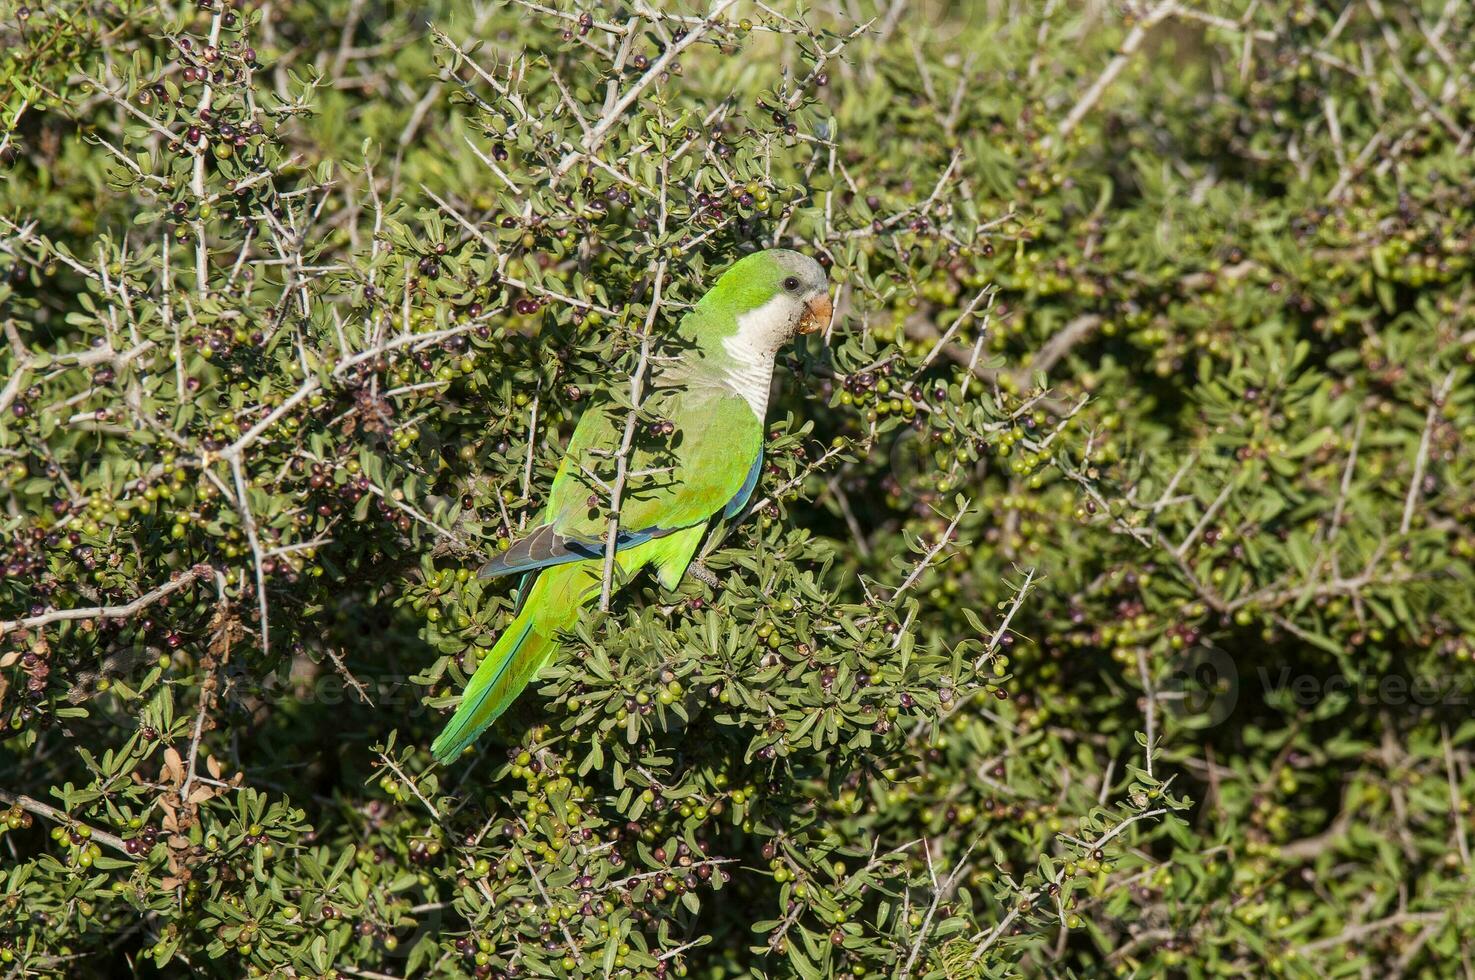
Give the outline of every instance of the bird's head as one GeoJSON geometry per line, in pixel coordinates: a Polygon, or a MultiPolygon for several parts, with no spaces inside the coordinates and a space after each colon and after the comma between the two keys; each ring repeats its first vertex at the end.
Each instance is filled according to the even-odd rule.
{"type": "Polygon", "coordinates": [[[726,341],[770,357],[796,334],[807,334],[828,326],[832,313],[828,277],[820,264],[809,256],[787,249],[770,249],[748,255],[732,265],[721,277],[702,302],[712,311],[728,314],[720,319],[736,331],[726,341]]]}
{"type": "Polygon", "coordinates": [[[789,312],[798,316],[793,322],[793,332],[800,334],[808,334],[822,329],[829,324],[833,311],[827,274],[818,261],[804,254],[788,250],[774,249],[758,254],[769,256],[774,267],[769,279],[774,297],[781,297],[789,312]]]}

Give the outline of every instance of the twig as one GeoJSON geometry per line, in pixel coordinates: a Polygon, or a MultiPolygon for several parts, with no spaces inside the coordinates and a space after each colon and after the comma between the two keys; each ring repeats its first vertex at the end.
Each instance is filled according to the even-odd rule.
{"type": "MultiPolygon", "coordinates": [[[[200,298],[204,299],[208,293],[208,252],[204,219],[197,216],[192,222],[196,245],[196,286],[200,298]]],[[[202,129],[196,142],[191,145],[194,157],[191,179],[191,191],[198,202],[206,199],[206,149],[208,145],[208,137],[202,129]]],[[[214,87],[207,74],[195,116],[202,119],[208,118],[214,96],[214,87]]],[[[207,43],[212,48],[218,46],[224,8],[216,8],[213,14],[207,43]]]]}
{"type": "Polygon", "coordinates": [[[441,815],[430,801],[423,794],[414,780],[405,774],[401,768],[384,751],[377,751],[376,753],[385,766],[389,768],[401,782],[409,787],[411,791],[426,809],[435,823],[439,823],[442,819],[441,815]]]}
{"type": "MultiPolygon", "coordinates": [[[[616,454],[616,472],[611,485],[610,508],[605,542],[599,608],[608,611],[619,534],[622,499],[629,472],[629,462],[644,394],[644,383],[651,357],[652,331],[661,303],[661,293],[668,262],[663,258],[658,262],[653,279],[651,301],[640,335],[640,348],[637,363],[629,382],[631,408],[626,420],[621,442],[616,454]]],[[[667,219],[667,164],[663,161],[661,167],[661,193],[657,237],[664,237],[667,219]]]]}
{"type": "Polygon", "coordinates": [[[1454,381],[1455,372],[1451,370],[1434,393],[1427,414],[1417,453],[1412,477],[1406,495],[1400,527],[1400,534],[1406,535],[1410,529],[1416,505],[1421,496],[1423,479],[1428,458],[1433,427],[1439,412],[1454,381]]]}
{"type": "Polygon", "coordinates": [[[530,496],[537,432],[539,405],[539,395],[535,392],[531,403],[528,436],[528,449],[523,473],[522,488],[522,495],[525,500],[530,496]]]}
{"type": "Polygon", "coordinates": [[[359,696],[362,702],[373,708],[374,703],[368,694],[364,686],[348,668],[341,654],[329,645],[325,650],[338,672],[359,696]]]}
{"type": "Polygon", "coordinates": [[[665,961],[679,955],[683,952],[699,945],[707,941],[705,936],[686,943],[667,951],[655,959],[659,962],[665,961]]]}
{"type": "Polygon", "coordinates": [[[1078,343],[1085,338],[1102,323],[1101,317],[1094,314],[1086,314],[1072,319],[1039,350],[1031,361],[1027,372],[1030,376],[1039,373],[1046,373],[1078,343]]]}
{"type": "Polygon", "coordinates": [[[252,553],[257,587],[258,609],[260,617],[260,641],[263,654],[269,652],[269,615],[265,574],[264,556],[246,488],[240,456],[236,454],[228,457],[238,500],[239,515],[244,526],[252,553]]]}
{"type": "Polygon", "coordinates": [[[26,630],[56,622],[96,619],[124,619],[211,574],[212,570],[209,565],[199,564],[182,573],[178,576],[125,604],[117,606],[97,606],[55,610],[45,613],[13,621],[0,621],[0,638],[15,630],[26,630]]]}
{"type": "Polygon", "coordinates": [[[914,378],[924,372],[957,332],[963,323],[972,316],[982,301],[987,300],[982,313],[983,326],[980,332],[980,339],[987,334],[990,313],[997,291],[995,287],[989,286],[979,292],[969,303],[943,334],[935,342],[914,373],[914,378]]]}
{"type": "Polygon", "coordinates": [[[907,960],[898,976],[900,980],[906,980],[910,975],[930,928],[931,922],[944,895],[951,892],[956,883],[968,866],[968,860],[978,840],[971,843],[948,876],[945,882],[939,884],[933,863],[931,848],[924,839],[923,848],[933,886],[933,896],[907,960]]]}
{"type": "Polygon", "coordinates": [[[1129,60],[1142,44],[1150,31],[1159,23],[1178,9],[1178,0],[1161,0],[1131,28],[1115,55],[1101,74],[1072,108],[1061,123],[1053,137],[1046,137],[1047,145],[1065,139],[1084,119],[1092,110],[1106,90],[1125,68],[1129,60]]]}
{"type": "Polygon", "coordinates": [[[1184,557],[1193,543],[1208,526],[1228,498],[1234,487],[1234,483],[1231,478],[1225,484],[1216,498],[1201,516],[1199,520],[1180,544],[1174,550],[1175,555],[1180,558],[1184,557]]]}
{"type": "MultiPolygon", "coordinates": [[[[716,19],[737,0],[717,0],[704,19],[690,27],[682,39],[667,47],[661,56],[654,61],[640,78],[617,100],[605,109],[584,140],[582,152],[569,152],[556,168],[555,177],[561,177],[581,158],[596,153],[606,138],[610,129],[622,118],[625,112],[651,83],[667,70],[672,62],[687,48],[702,38],[714,25],[716,19]]],[[[628,36],[634,37],[633,30],[628,36]]]]}
{"type": "Polygon", "coordinates": [[[205,720],[214,699],[214,678],[207,675],[205,684],[201,686],[199,703],[188,749],[189,758],[186,775],[179,792],[179,800],[187,805],[195,778],[199,747],[203,737],[205,720]]]}
{"type": "Polygon", "coordinates": [[[1465,818],[1461,811],[1461,802],[1458,779],[1448,726],[1441,724],[1441,735],[1447,782],[1450,799],[1450,811],[1462,864],[1468,869],[1471,864],[1471,855],[1464,825],[1465,818]]]}
{"type": "MultiPolygon", "coordinates": [[[[542,882],[541,877],[525,850],[519,849],[531,877],[546,906],[551,909],[554,905],[542,882]]],[[[559,922],[565,939],[571,952],[578,948],[569,929],[565,918],[560,918],[559,922]]]]}
{"type": "Polygon", "coordinates": [[[891,597],[893,602],[915,583],[941,552],[951,542],[954,531],[968,510],[972,500],[964,501],[960,510],[940,536],[936,544],[931,547],[907,577],[898,587],[891,597]]]}
{"type": "Polygon", "coordinates": [[[1139,647],[1136,655],[1140,681],[1144,689],[1145,701],[1145,720],[1146,728],[1145,761],[1147,777],[1153,778],[1153,751],[1156,735],[1156,690],[1150,678],[1145,651],[1139,647]]]}
{"type": "MultiPolygon", "coordinates": [[[[1167,812],[1166,806],[1132,815],[1123,821],[1092,843],[1081,842],[1069,837],[1065,838],[1090,850],[1098,849],[1122,833],[1131,825],[1141,820],[1161,815],[1167,812]]],[[[968,961],[970,965],[978,961],[987,950],[1013,923],[1020,913],[1020,903],[1015,903],[1006,916],[978,943],[968,961]]],[[[1032,891],[1026,897],[1032,901],[1045,891],[1044,887],[1032,891]]],[[[1058,881],[1052,883],[1059,885],[1058,881]]]]}
{"type": "Polygon", "coordinates": [[[118,851],[130,859],[137,860],[137,855],[129,852],[125,841],[117,836],[81,823],[62,811],[28,796],[0,789],[0,802],[18,807],[35,815],[68,827],[85,828],[89,833],[89,838],[118,851]]]}
{"type": "Polygon", "coordinates": [[[1411,923],[1424,923],[1439,922],[1448,918],[1449,912],[1410,913],[1397,913],[1375,921],[1361,923],[1348,927],[1336,936],[1328,937],[1305,944],[1297,948],[1300,954],[1310,953],[1355,941],[1383,930],[1411,923]]]}
{"type": "Polygon", "coordinates": [[[178,794],[181,804],[190,805],[190,793],[196,777],[199,748],[203,735],[206,716],[217,700],[219,669],[228,657],[233,634],[232,623],[227,619],[229,603],[225,591],[225,577],[217,573],[216,578],[218,597],[216,608],[216,638],[223,641],[223,653],[200,686],[200,700],[188,750],[188,761],[186,775],[178,794]]]}
{"type": "Polygon", "coordinates": [[[1015,591],[1014,598],[1004,618],[993,634],[988,645],[975,663],[975,669],[981,668],[985,660],[998,648],[1007,632],[1014,617],[1026,596],[1033,586],[1033,580],[1036,572],[1036,568],[1032,567],[1026,570],[1024,580],[1015,591]]]}

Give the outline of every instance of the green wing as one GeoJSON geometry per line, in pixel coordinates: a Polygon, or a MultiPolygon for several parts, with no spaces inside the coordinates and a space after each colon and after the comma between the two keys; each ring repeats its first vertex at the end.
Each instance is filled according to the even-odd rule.
{"type": "MultiPolygon", "coordinates": [[[[619,551],[704,524],[750,490],[762,449],[763,426],[744,399],[724,388],[655,391],[648,408],[678,427],[666,438],[639,434],[628,466],[631,475],[622,494],[619,551]]],[[[624,410],[592,407],[581,417],[556,475],[541,523],[480,571],[483,577],[526,571],[603,555],[609,492],[599,481],[610,482],[615,468],[614,454],[622,440],[626,417],[624,410]]]]}

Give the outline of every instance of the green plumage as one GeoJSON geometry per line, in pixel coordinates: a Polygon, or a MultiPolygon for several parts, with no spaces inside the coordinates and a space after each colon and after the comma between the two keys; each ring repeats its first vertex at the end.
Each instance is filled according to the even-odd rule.
{"type": "MultiPolygon", "coordinates": [[[[641,408],[672,423],[674,431],[654,437],[644,426],[627,459],[630,478],[621,499],[617,563],[625,577],[651,565],[665,588],[676,588],[714,518],[739,510],[752,492],[763,453],[763,408],[774,352],[813,312],[819,296],[828,317],[827,283],[817,263],[795,252],[771,251],[752,255],[733,266],[683,320],[677,333],[684,351],[674,363],[663,363],[641,408]]],[[[453,717],[431,747],[440,762],[452,760],[508,708],[558,648],[558,636],[575,625],[581,608],[601,594],[607,531],[608,484],[629,414],[623,409],[595,405],[580,418],[559,467],[539,524],[483,569],[482,576],[527,573],[515,618],[478,666],[453,717]]]]}

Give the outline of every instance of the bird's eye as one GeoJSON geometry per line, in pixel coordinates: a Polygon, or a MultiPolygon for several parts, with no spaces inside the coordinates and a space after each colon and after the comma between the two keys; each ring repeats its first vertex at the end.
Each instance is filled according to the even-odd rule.
{"type": "Polygon", "coordinates": [[[789,291],[795,291],[799,286],[799,280],[795,277],[792,276],[785,279],[783,283],[784,288],[789,291]]]}

